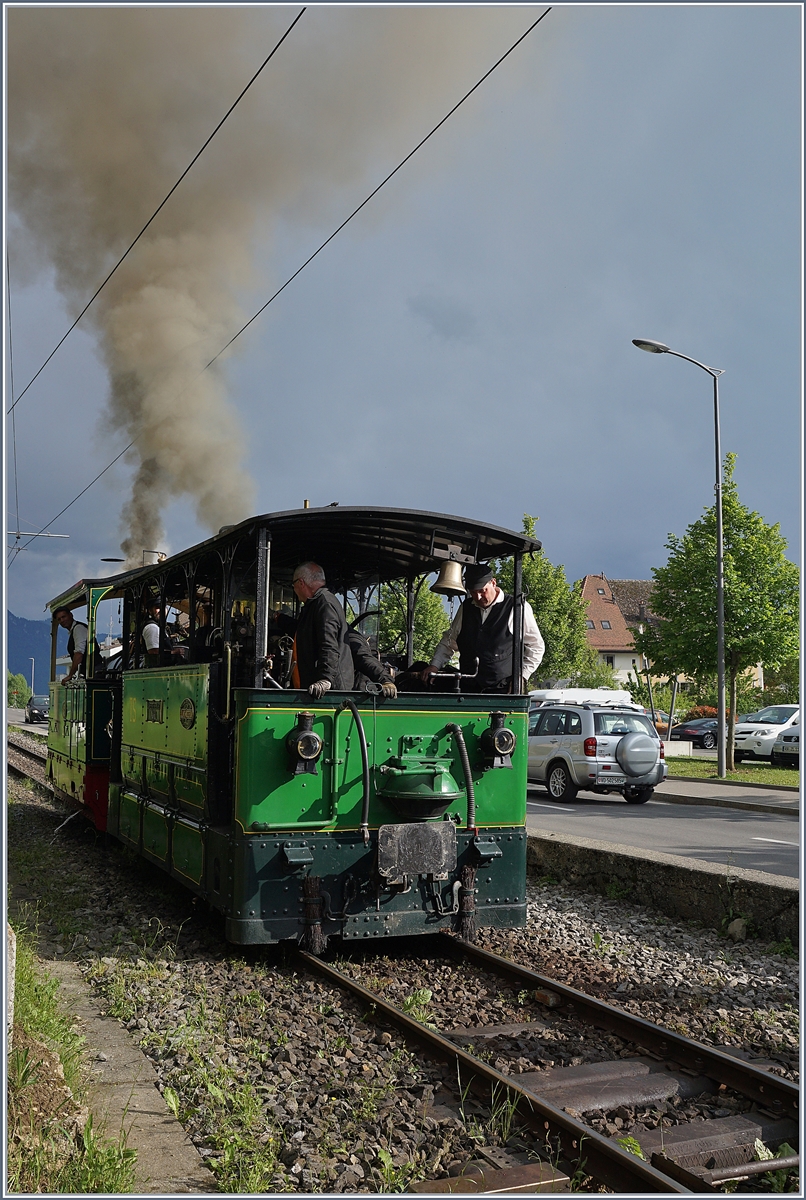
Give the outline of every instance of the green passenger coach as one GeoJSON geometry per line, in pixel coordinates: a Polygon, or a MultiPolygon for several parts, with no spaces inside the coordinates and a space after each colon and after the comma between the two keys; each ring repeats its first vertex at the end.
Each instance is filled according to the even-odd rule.
{"type": "Polygon", "coordinates": [[[459,595],[461,566],[494,558],[514,558],[513,665],[520,662],[522,630],[521,559],[541,543],[504,529],[439,513],[335,506],[267,514],[228,528],[191,549],[107,580],[83,580],[49,603],[51,611],[66,607],[89,628],[86,674],[63,686],[57,679],[57,626],[54,618],[48,770],[59,795],[82,806],[95,824],[186,885],[224,915],[227,939],[244,945],[296,939],[319,951],[330,937],[368,939],[452,929],[470,938],[476,925],[517,926],[525,924],[527,695],[474,693],[472,677],[445,672],[426,687],[412,667],[415,600],[424,576],[441,571],[435,590],[459,595]],[[372,683],[351,692],[330,691],[318,700],[290,685],[291,650],[298,605],[291,586],[294,567],[310,559],[323,566],[330,590],[343,600],[348,619],[369,631],[381,591],[392,584],[405,603],[406,649],[398,662],[399,694],[388,698],[372,683]],[[145,655],[143,629],[156,602],[160,607],[160,652],[145,655]],[[98,648],[109,614],[117,615],[119,637],[105,658],[98,648]]]}

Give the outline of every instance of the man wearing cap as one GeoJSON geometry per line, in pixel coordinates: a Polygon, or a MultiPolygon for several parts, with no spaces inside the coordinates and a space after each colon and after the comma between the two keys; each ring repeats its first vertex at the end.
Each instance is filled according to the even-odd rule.
{"type": "MultiPolygon", "coordinates": [[[[465,588],[469,596],[460,606],[450,627],[443,636],[422,676],[426,683],[458,650],[461,674],[476,677],[463,680],[463,690],[473,692],[509,692],[523,690],[520,679],[513,690],[512,674],[514,597],[500,590],[489,564],[471,564],[465,570],[465,588]]],[[[526,681],[538,667],[545,653],[545,646],[530,605],[524,600],[523,616],[521,675],[526,681]]]]}
{"type": "Polygon", "coordinates": [[[293,574],[292,584],[296,597],[303,602],[294,640],[294,660],[292,672],[292,686],[305,688],[314,699],[321,698],[328,690],[353,690],[355,674],[352,654],[347,641],[347,625],[343,610],[336,597],[327,588],[323,568],[312,561],[298,565],[293,574]]]}

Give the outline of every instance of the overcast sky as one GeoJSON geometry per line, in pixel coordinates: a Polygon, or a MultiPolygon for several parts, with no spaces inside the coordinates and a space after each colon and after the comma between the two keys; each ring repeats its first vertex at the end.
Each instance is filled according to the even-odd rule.
{"type": "MultiPolygon", "coordinates": [[[[735,451],[740,498],[770,522],[780,522],[792,558],[799,562],[801,403],[801,5],[641,5],[556,7],[415,157],[242,336],[223,367],[227,420],[240,429],[245,450],[238,477],[253,479],[255,512],[331,503],[399,506],[458,514],[514,528],[531,512],[547,556],[573,579],[602,570],[611,578],[644,578],[665,561],[668,532],[680,535],[714,499],[712,379],[687,362],[638,352],[630,339],[647,336],[726,372],[720,382],[723,452],[735,451]]],[[[205,186],[249,191],[237,174],[248,159],[268,155],[255,132],[262,104],[291,140],[299,123],[294,182],[248,226],[251,276],[234,285],[233,307],[250,316],[541,12],[540,7],[413,14],[407,38],[379,36],[386,16],[366,10],[311,7],[255,85],[253,114],[236,112],[169,203],[171,227],[191,234],[205,186]],[[341,148],[322,165],[342,105],[341,148]]],[[[130,440],[106,418],[110,381],[95,327],[80,325],[15,409],[20,528],[35,531],[72,499],[130,440]]],[[[17,616],[40,617],[48,600],[81,576],[105,573],[100,558],[118,554],[134,463],[120,462],[51,528],[70,540],[36,540],[7,572],[8,606],[17,616]]],[[[15,394],[25,385],[76,314],[56,285],[54,238],[44,250],[12,213],[8,241],[15,394]]],[[[132,197],[131,239],[219,118],[205,117],[185,138],[172,124],[170,62],[155,51],[153,67],[126,81],[129,120],[160,90],[170,152],[159,146],[161,191],[132,197]]],[[[242,87],[298,8],[233,10],[242,87]]],[[[174,552],[209,535],[188,496],[164,504],[162,549],[174,552]]],[[[11,419],[7,419],[7,531],[17,526],[11,419]]],[[[191,446],[198,417],[191,391],[175,400],[191,446]]],[[[157,48],[166,9],[143,10],[157,48]]],[[[227,76],[216,111],[222,115],[237,94],[227,76]]],[[[103,104],[91,89],[70,104],[103,104]]]]}

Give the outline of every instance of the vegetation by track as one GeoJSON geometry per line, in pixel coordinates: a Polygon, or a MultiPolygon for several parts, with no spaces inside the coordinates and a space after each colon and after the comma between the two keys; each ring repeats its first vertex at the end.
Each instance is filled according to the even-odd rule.
{"type": "MultiPolygon", "coordinates": [[[[76,820],[55,833],[66,812],[42,794],[12,782],[9,800],[9,859],[13,909],[36,938],[39,956],[75,958],[109,1013],[120,1018],[155,1064],[161,1090],[226,1191],[389,1192],[457,1170],[478,1152],[479,1143],[512,1145],[518,1134],[502,1120],[507,1108],[474,1100],[462,1105],[455,1073],[413,1053],[394,1029],[380,1027],[366,1010],[327,982],[298,969],[282,951],[237,951],[223,943],[220,924],[162,874],[76,820]]],[[[797,969],[788,947],[728,944],[716,935],[661,920],[620,900],[576,894],[545,880],[532,889],[528,929],[482,933],[480,942],[595,995],[612,996],[626,1008],[708,1042],[746,1047],[773,1057],[790,1077],[797,1066],[797,969]]],[[[398,1005],[440,1011],[447,1000],[436,987],[433,964],[416,960],[409,975],[381,954],[361,969],[383,981],[398,1005]]],[[[475,985],[449,997],[454,1020],[471,1024],[522,1018],[532,1001],[502,988],[482,996],[475,985]]],[[[581,1053],[572,1039],[557,1039],[555,1062],[568,1062],[581,1053]]],[[[674,1123],[674,1107],[648,1115],[652,1121],[674,1123]]]]}

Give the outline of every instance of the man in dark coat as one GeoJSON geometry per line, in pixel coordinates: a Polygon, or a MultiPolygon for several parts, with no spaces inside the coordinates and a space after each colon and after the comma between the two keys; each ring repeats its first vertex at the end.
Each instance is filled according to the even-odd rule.
{"type": "Polygon", "coordinates": [[[330,690],[353,690],[355,674],[352,654],[347,641],[348,629],[343,610],[337,598],[327,589],[324,571],[317,563],[305,562],[295,569],[292,582],[295,594],[303,602],[295,637],[295,665],[293,678],[296,686],[307,689],[311,696],[318,699],[330,690]]]}

